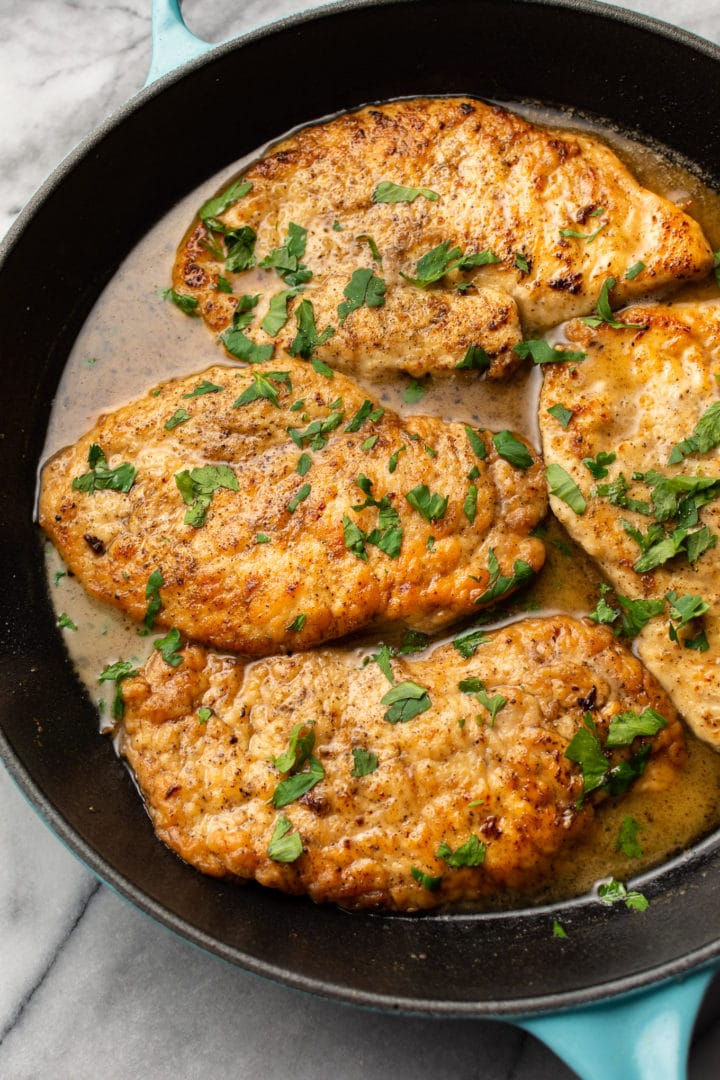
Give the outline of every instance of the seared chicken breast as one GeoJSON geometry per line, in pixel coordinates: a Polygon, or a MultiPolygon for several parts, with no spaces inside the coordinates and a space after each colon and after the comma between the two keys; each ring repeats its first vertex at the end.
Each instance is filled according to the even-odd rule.
{"type": "Polygon", "coordinates": [[[198,641],[254,655],[310,647],[378,620],[404,621],[413,628],[431,632],[496,601],[527,581],[544,562],[543,542],[530,534],[546,512],[545,486],[538,457],[508,431],[495,435],[426,416],[403,419],[378,405],[346,377],[326,378],[306,363],[287,358],[280,369],[214,367],[202,374],[168,382],[141,399],[104,416],[88,434],[50,460],[41,476],[40,523],[88,592],[138,619],[177,629],[198,641]]]}
{"type": "MultiPolygon", "coordinates": [[[[338,369],[371,376],[396,368],[417,375],[471,365],[496,378],[509,374],[520,360],[513,348],[522,338],[594,309],[605,279],[616,278],[613,305],[707,274],[713,255],[698,224],[673,204],[643,188],[609,148],[593,136],[541,128],[501,109],[473,99],[410,99],[367,108],[298,131],[249,168],[241,180],[204,205],[179,247],[173,274],[174,290],[188,311],[201,315],[213,333],[226,332],[240,312],[246,338],[281,353],[294,347],[303,300],[311,304],[319,338],[316,355],[338,369]],[[251,321],[243,314],[241,296],[259,298],[251,321]],[[272,299],[289,318],[264,321],[272,299]]],[[[237,356],[237,341],[223,333],[224,345],[237,356]]]]}
{"type": "Polygon", "coordinates": [[[250,663],[187,645],[177,668],[155,655],[140,674],[121,683],[125,712],[120,747],[135,772],[158,836],[190,864],[211,875],[254,879],[264,885],[351,907],[414,911],[447,903],[531,890],[542,882],[560,848],[579,839],[592,821],[595,802],[625,769],[639,784],[658,789],[669,785],[685,761],[681,725],[663,691],[609,629],[559,616],[524,621],[490,632],[463,655],[451,644],[415,661],[376,655],[363,666],[352,650],[328,649],[250,663]],[[581,729],[605,758],[608,771],[594,794],[571,743],[581,729]],[[628,715],[653,718],[654,735],[616,738],[628,715]]]}
{"type": "MultiPolygon", "coordinates": [[[[566,328],[573,347],[587,355],[581,363],[546,365],[540,407],[540,422],[546,463],[563,468],[583,499],[557,488],[563,477],[550,475],[552,508],[573,537],[594,557],[616,590],[628,599],[655,600],[654,613],[636,638],[639,655],[699,736],[720,749],[720,515],[720,300],[664,306],[628,308],[617,319],[636,328],[590,327],[577,322],[566,328]],[[573,413],[565,429],[547,410],[560,404],[573,413]]],[[[615,607],[611,599],[600,615],[609,620],[615,607]]]]}

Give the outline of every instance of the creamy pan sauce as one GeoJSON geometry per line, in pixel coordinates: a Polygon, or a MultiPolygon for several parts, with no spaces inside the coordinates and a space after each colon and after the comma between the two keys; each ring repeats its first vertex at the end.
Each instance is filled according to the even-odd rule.
{"type": "MultiPolygon", "coordinates": [[[[58,390],[47,433],[44,459],[88,430],[100,414],[146,393],[149,387],[173,377],[196,373],[226,359],[200,320],[187,318],[159,295],[167,287],[176,247],[197,207],[258,154],[212,178],[175,207],[132,251],[102,294],[75,343],[58,390]]],[[[689,763],[680,780],[664,794],[631,792],[618,800],[608,799],[598,811],[595,826],[578,847],[563,851],[537,901],[554,900],[586,892],[599,879],[613,876],[622,880],[664,860],[720,824],[720,755],[688,734],[689,763]],[[623,817],[632,815],[641,825],[642,858],[630,859],[614,850],[623,817]]],[[[392,377],[381,385],[367,383],[368,389],[399,413],[428,413],[496,430],[507,428],[520,432],[539,449],[536,415],[541,373],[536,367],[502,383],[483,382],[471,374],[428,382],[423,398],[410,406],[401,397],[411,380],[405,376],[392,377]]],[[[66,613],[78,629],[64,629],[65,642],[79,674],[100,711],[102,729],[110,730],[107,688],[96,681],[105,665],[121,657],[141,664],[148,655],[153,637],[141,637],[135,624],[86,595],[79,583],[67,574],[57,553],[47,544],[49,588],[58,614],[66,613]]],[[[589,129],[606,140],[646,186],[677,203],[700,222],[714,250],[720,247],[720,198],[681,165],[652,149],[605,129],[559,114],[513,105],[512,109],[532,120],[556,126],[589,129]]],[[[557,522],[549,518],[546,566],[530,589],[513,600],[502,616],[516,619],[526,612],[563,611],[582,616],[594,608],[602,579],[589,559],[572,543],[557,522]]],[[[718,291],[713,281],[685,288],[678,297],[716,296],[718,291]]],[[[357,649],[359,661],[368,643],[358,639],[345,647],[357,649]]],[[[242,291],[252,292],[252,270],[242,291]]],[[[513,897],[502,897],[500,906],[512,905],[513,897]]]]}

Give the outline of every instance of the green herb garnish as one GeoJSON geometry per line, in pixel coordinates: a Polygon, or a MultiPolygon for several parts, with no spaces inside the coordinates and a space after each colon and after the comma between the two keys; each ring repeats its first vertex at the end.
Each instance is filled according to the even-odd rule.
{"type": "Polygon", "coordinates": [[[372,269],[358,269],[353,272],[350,282],[346,285],[343,291],[346,300],[340,303],[337,309],[340,325],[342,326],[349,314],[363,306],[372,307],[382,307],[385,303],[386,284],[383,279],[375,275],[372,269]]]}
{"type": "Polygon", "coordinates": [[[533,459],[526,445],[515,437],[509,430],[503,430],[492,436],[492,440],[499,456],[506,460],[514,467],[524,471],[533,465],[533,459]]]}
{"type": "Polygon", "coordinates": [[[372,195],[372,203],[413,203],[418,197],[422,197],[433,202],[439,199],[439,194],[425,187],[416,188],[400,185],[387,181],[383,181],[378,183],[372,195]]]}
{"type": "Polygon", "coordinates": [[[426,689],[413,681],[409,680],[392,687],[381,699],[381,703],[389,707],[385,714],[384,719],[392,724],[400,722],[405,723],[431,708],[431,702],[426,689]]]}
{"type": "Polygon", "coordinates": [[[585,498],[577,485],[564,468],[556,464],[547,465],[545,472],[550,492],[566,503],[578,515],[584,514],[587,507],[585,498]]]}
{"type": "Polygon", "coordinates": [[[197,310],[199,302],[198,299],[190,295],[178,293],[175,289],[171,288],[161,291],[160,295],[163,300],[169,300],[185,314],[191,316],[196,317],[200,314],[197,310]]]}
{"type": "Polygon", "coordinates": [[[145,590],[145,597],[148,602],[143,622],[148,630],[153,630],[156,618],[163,606],[159,591],[166,583],[163,578],[161,569],[157,568],[149,575],[145,590]]]}
{"type": "Polygon", "coordinates": [[[412,507],[419,512],[424,519],[431,523],[443,518],[447,508],[449,500],[449,496],[442,496],[437,493],[431,494],[427,485],[419,485],[406,494],[405,498],[412,507]]]}
{"type": "Polygon", "coordinates": [[[603,284],[596,308],[597,315],[582,318],[581,321],[594,329],[604,323],[615,329],[627,329],[642,330],[647,328],[647,324],[638,324],[621,322],[615,319],[609,300],[609,294],[615,288],[616,282],[615,277],[608,277],[603,284]]]}
{"type": "Polygon", "coordinates": [[[486,845],[479,840],[475,835],[471,834],[469,838],[464,843],[454,850],[443,840],[435,852],[436,857],[446,862],[448,866],[455,868],[480,866],[484,863],[486,851],[486,845]]]}
{"type": "Polygon", "coordinates": [[[299,832],[291,832],[292,826],[290,821],[282,814],[277,821],[267,851],[268,856],[274,861],[285,863],[293,862],[303,853],[302,841],[299,832]]]}
{"type": "Polygon", "coordinates": [[[377,755],[362,748],[353,748],[352,752],[354,764],[352,769],[351,776],[358,778],[372,774],[378,767],[378,759],[377,755]]]}
{"type": "Polygon", "coordinates": [[[182,471],[175,475],[175,482],[185,503],[189,508],[184,517],[184,523],[197,528],[204,524],[207,510],[211,503],[214,492],[221,488],[234,491],[239,491],[237,478],[229,466],[221,465],[219,466],[206,466],[182,471]]]}
{"type": "Polygon", "coordinates": [[[587,353],[553,346],[544,340],[539,339],[525,341],[513,346],[513,351],[522,359],[531,358],[533,363],[537,365],[560,362],[583,362],[586,358],[587,353]]]}
{"type": "Polygon", "coordinates": [[[182,662],[183,658],[180,652],[178,651],[182,644],[179,630],[175,628],[171,628],[163,638],[158,639],[153,643],[153,647],[159,651],[164,661],[169,665],[174,668],[178,667],[182,662]]]}
{"type": "Polygon", "coordinates": [[[136,468],[128,463],[124,463],[112,469],[109,468],[103,451],[98,444],[93,443],[90,447],[88,453],[88,462],[91,471],[73,479],[71,489],[91,493],[101,490],[111,490],[122,493],[128,493],[134,484],[137,472],[136,468]]]}

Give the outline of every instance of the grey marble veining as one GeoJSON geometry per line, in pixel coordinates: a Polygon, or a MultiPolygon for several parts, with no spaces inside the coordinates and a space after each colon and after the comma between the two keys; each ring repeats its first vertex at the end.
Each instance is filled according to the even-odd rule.
{"type": "MultiPolygon", "coordinates": [[[[427,1080],[451,1076],[455,1080],[565,1080],[571,1072],[537,1041],[506,1024],[477,1021],[428,1020],[372,1013],[305,996],[239,971],[173,937],[102,886],[52,837],[0,768],[0,1052],[0,1076],[9,1080],[109,1078],[115,1080],[225,1077],[366,1080],[427,1080]]],[[[78,140],[142,86],[149,61],[149,0],[28,0],[0,0],[0,235],[39,184],[78,140]]],[[[292,0],[187,0],[183,9],[192,30],[215,41],[305,7],[292,0]]],[[[703,1011],[689,1069],[692,1080],[709,1080],[720,1075],[720,986],[716,980],[703,1011]]],[[[720,9],[716,0],[690,0],[681,8],[664,0],[637,0],[634,9],[671,21],[714,41],[720,40],[720,9]]]]}

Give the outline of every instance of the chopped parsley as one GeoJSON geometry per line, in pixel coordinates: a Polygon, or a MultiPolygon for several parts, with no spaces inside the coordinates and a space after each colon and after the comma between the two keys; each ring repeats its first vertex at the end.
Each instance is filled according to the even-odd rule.
{"type": "Polygon", "coordinates": [[[413,681],[409,680],[394,686],[381,698],[381,703],[389,707],[384,716],[385,720],[392,724],[400,722],[405,723],[431,708],[431,702],[426,689],[413,681]]]}
{"type": "Polygon", "coordinates": [[[480,435],[470,427],[464,424],[464,429],[469,442],[473,451],[479,460],[485,460],[487,454],[487,450],[484,442],[480,435]]]}
{"type": "Polygon", "coordinates": [[[518,559],[514,561],[512,577],[501,575],[500,568],[494,549],[490,548],[488,554],[488,565],[489,577],[486,591],[473,602],[477,604],[488,604],[500,598],[512,589],[520,586],[533,577],[534,573],[533,568],[525,561],[518,559]]]}
{"type": "Polygon", "coordinates": [[[421,400],[428,388],[417,380],[413,380],[404,391],[402,397],[404,402],[408,404],[414,404],[421,400]]]}
{"type": "MultiPolygon", "coordinates": [[[[325,377],[330,379],[334,378],[334,372],[329,366],[317,358],[313,357],[311,360],[311,364],[315,372],[325,377]]],[[[330,327],[325,329],[331,329],[330,327]]]]}
{"type": "Polygon", "coordinates": [[[213,228],[212,219],[216,218],[223,213],[252,190],[253,183],[237,179],[223,192],[207,201],[202,205],[199,211],[199,217],[206,224],[210,223],[209,227],[213,228]]]}
{"type": "Polygon", "coordinates": [[[289,863],[295,861],[303,852],[302,840],[298,832],[291,832],[292,826],[290,821],[282,814],[277,821],[267,851],[269,858],[277,862],[289,863]]]}
{"type": "Polygon", "coordinates": [[[640,715],[632,710],[615,714],[610,722],[606,744],[606,748],[614,748],[630,746],[634,739],[639,736],[654,736],[661,730],[667,727],[667,720],[651,707],[647,707],[640,715]]]}
{"type": "Polygon", "coordinates": [[[313,274],[301,261],[305,253],[307,237],[307,229],[291,222],[288,227],[288,235],[283,245],[270,251],[260,263],[260,267],[266,269],[275,269],[279,276],[292,288],[305,284],[312,278],[313,274]]]}
{"type": "Polygon", "coordinates": [[[607,466],[613,463],[616,459],[616,454],[614,451],[610,452],[601,451],[593,458],[589,457],[583,458],[583,464],[590,472],[595,479],[602,479],[608,476],[608,471],[607,466]]]}
{"type": "MultiPolygon", "coordinates": [[[[710,605],[698,595],[686,595],[680,596],[674,591],[666,593],[666,598],[670,604],[670,617],[669,636],[672,641],[679,642],[678,630],[685,627],[695,619],[699,618],[710,609],[710,605]]],[[[685,638],[683,642],[685,647],[703,652],[708,650],[709,646],[703,630],[695,638],[685,638]]]]}
{"type": "Polygon", "coordinates": [[[124,701],[122,693],[121,684],[126,678],[133,677],[139,673],[130,661],[117,661],[110,665],[106,666],[98,678],[99,682],[111,681],[116,684],[115,694],[112,709],[112,716],[117,719],[122,719],[124,712],[124,701]]]}
{"type": "Polygon", "coordinates": [[[286,628],[286,632],[301,632],[305,625],[307,620],[307,615],[304,613],[299,613],[296,617],[286,628]]]}
{"type": "Polygon", "coordinates": [[[373,773],[378,767],[378,759],[377,755],[362,748],[355,747],[352,750],[353,759],[354,763],[351,775],[356,778],[364,777],[373,773]]]}
{"type": "Polygon", "coordinates": [[[476,835],[472,834],[466,841],[454,850],[443,840],[435,853],[437,858],[442,859],[448,866],[455,868],[480,866],[484,863],[486,851],[486,845],[479,840],[476,835]]]}
{"type": "Polygon", "coordinates": [[[598,899],[603,903],[609,906],[619,901],[624,901],[627,908],[641,912],[647,910],[649,903],[644,895],[636,891],[628,891],[624,884],[612,879],[608,882],[600,885],[598,889],[598,899]]]}
{"type": "Polygon", "coordinates": [[[202,526],[205,522],[207,511],[211,503],[214,492],[221,488],[234,491],[239,491],[237,478],[231,468],[225,465],[213,466],[208,465],[190,470],[184,470],[175,475],[175,481],[185,504],[189,507],[184,517],[184,523],[197,528],[202,526]]]}
{"type": "Polygon", "coordinates": [[[249,269],[256,264],[255,254],[256,232],[249,226],[243,226],[236,230],[228,230],[223,227],[224,239],[226,248],[225,269],[229,272],[239,272],[249,269]]]}
{"type": "Polygon", "coordinates": [[[566,931],[560,923],[555,918],[553,921],[553,930],[552,928],[553,937],[558,938],[567,938],[568,936],[566,931]]]}
{"type": "Polygon", "coordinates": [[[279,385],[284,384],[291,391],[290,373],[281,371],[271,372],[252,372],[251,374],[253,381],[233,404],[233,409],[244,406],[262,398],[271,402],[275,407],[280,408],[280,404],[277,386],[271,385],[274,383],[279,385]]]}
{"type": "Polygon", "coordinates": [[[306,453],[302,453],[299,458],[296,467],[296,473],[302,476],[306,475],[312,465],[312,459],[310,455],[306,453]]]}
{"type": "Polygon", "coordinates": [[[570,238],[583,240],[588,244],[595,240],[595,239],[602,231],[608,227],[609,222],[605,222],[596,230],[590,234],[583,234],[576,230],[571,228],[560,229],[560,236],[564,238],[570,238]]]}
{"type": "Polygon", "coordinates": [[[215,384],[214,384],[207,380],[204,380],[191,391],[183,395],[184,399],[196,398],[207,394],[221,392],[224,388],[215,384]]]}
{"type": "Polygon", "coordinates": [[[162,291],[160,295],[163,300],[169,300],[179,308],[184,314],[195,317],[200,314],[197,310],[199,303],[198,299],[189,295],[180,293],[170,287],[169,289],[162,291]]]}
{"type": "Polygon", "coordinates": [[[526,445],[515,437],[509,430],[503,430],[492,436],[492,440],[499,456],[506,460],[514,467],[524,471],[533,465],[533,459],[526,445]]]}
{"type": "Polygon", "coordinates": [[[350,433],[358,432],[368,419],[372,424],[381,419],[384,414],[384,409],[380,407],[375,407],[372,401],[365,399],[360,407],[345,428],[345,432],[350,433]]]}
{"type": "Polygon", "coordinates": [[[642,856],[643,852],[638,837],[641,827],[639,822],[630,816],[624,816],[615,844],[615,849],[624,855],[629,858],[638,858],[642,856]]]}
{"type": "Polygon", "coordinates": [[[179,630],[175,628],[171,628],[163,638],[158,639],[153,643],[153,647],[159,651],[164,661],[169,665],[174,668],[178,667],[182,662],[183,658],[180,652],[178,651],[182,644],[179,630]]]}
{"type": "Polygon", "coordinates": [[[308,482],[300,487],[286,507],[288,513],[293,514],[300,503],[308,497],[311,491],[311,485],[308,482]]]}
{"type": "Polygon", "coordinates": [[[378,527],[366,534],[345,515],[343,521],[346,548],[364,561],[368,559],[364,544],[368,543],[378,547],[391,558],[396,559],[400,553],[403,535],[400,517],[396,509],[392,506],[388,494],[378,500],[371,494],[373,483],[361,473],[356,482],[367,498],[362,504],[353,504],[352,509],[358,512],[369,507],[377,507],[379,511],[378,527]]]}
{"type": "Polygon", "coordinates": [[[548,408],[546,412],[558,421],[563,429],[566,431],[574,414],[574,412],[559,403],[548,408]]]}
{"type": "Polygon", "coordinates": [[[366,241],[369,246],[373,260],[380,266],[382,265],[382,257],[375,241],[369,234],[361,234],[354,238],[358,241],[366,241]]]}
{"type": "Polygon", "coordinates": [[[476,652],[479,646],[492,640],[483,629],[480,629],[471,627],[457,635],[453,640],[452,644],[464,659],[470,659],[476,652]]]}
{"type": "Polygon", "coordinates": [[[560,362],[583,362],[586,358],[586,353],[581,351],[566,349],[554,346],[542,339],[524,341],[512,347],[514,352],[522,359],[530,357],[535,365],[560,362]]]}
{"type": "Polygon", "coordinates": [[[587,506],[585,498],[577,485],[564,468],[556,464],[549,464],[545,471],[550,493],[556,496],[567,504],[578,516],[585,513],[587,506]]]}
{"type": "Polygon", "coordinates": [[[416,188],[400,185],[387,181],[381,181],[377,185],[372,195],[372,203],[413,203],[418,197],[422,197],[433,202],[439,199],[439,194],[425,187],[416,188]]]}
{"type": "Polygon", "coordinates": [[[633,600],[617,593],[617,598],[620,608],[612,608],[606,598],[611,591],[610,586],[602,584],[600,588],[601,594],[595,609],[587,616],[592,620],[600,624],[615,625],[615,633],[624,637],[635,637],[652,618],[662,613],[664,609],[664,601],[660,599],[642,599],[633,600]]]}
{"type": "Polygon", "coordinates": [[[344,411],[332,411],[327,417],[310,422],[304,432],[290,426],[287,431],[295,444],[302,449],[307,443],[312,450],[319,450],[324,448],[328,441],[327,436],[341,425],[344,417],[344,411]]]}
{"type": "Polygon", "coordinates": [[[153,630],[156,618],[163,606],[160,594],[160,590],[166,583],[163,578],[161,568],[156,568],[150,575],[147,582],[145,590],[145,597],[148,602],[143,620],[145,625],[148,630],[153,630]]]}
{"type": "Polygon", "coordinates": [[[88,463],[91,471],[72,479],[72,490],[76,490],[91,493],[101,490],[111,490],[123,493],[128,493],[134,484],[137,471],[130,463],[124,463],[112,469],[109,468],[104,452],[98,444],[93,443],[90,447],[88,453],[88,463]]]}
{"type": "Polygon", "coordinates": [[[273,793],[272,804],[279,809],[300,798],[324,778],[325,772],[320,762],[311,754],[315,744],[315,736],[312,724],[300,722],[293,727],[290,734],[288,749],[278,757],[272,759],[273,765],[281,772],[287,774],[286,778],[278,783],[273,793]]]}
{"type": "Polygon", "coordinates": [[[424,519],[431,523],[443,518],[446,512],[449,500],[449,496],[442,496],[438,493],[432,494],[427,486],[423,484],[418,486],[406,493],[405,498],[410,505],[421,514],[424,519]]]}
{"type": "Polygon", "coordinates": [[[422,887],[431,892],[437,891],[441,884],[442,880],[442,875],[438,876],[432,876],[422,871],[415,866],[411,866],[411,875],[422,887]]]}
{"type": "Polygon", "coordinates": [[[165,430],[172,430],[176,427],[188,421],[192,416],[183,408],[178,408],[174,414],[165,422],[164,427],[165,430]]]}
{"type": "Polygon", "coordinates": [[[287,323],[289,316],[287,309],[288,301],[296,296],[303,290],[300,288],[291,288],[278,293],[271,297],[268,310],[261,323],[262,329],[270,336],[275,337],[287,323]]]}
{"type": "Polygon", "coordinates": [[[57,622],[58,627],[76,631],[78,628],[74,621],[65,613],[61,613],[58,617],[57,622]]]}
{"type": "Polygon", "coordinates": [[[630,281],[635,279],[645,268],[645,263],[641,261],[638,261],[627,270],[624,276],[625,280],[630,281]]]}
{"type": "Polygon", "coordinates": [[[295,312],[297,327],[297,333],[288,349],[291,356],[309,360],[312,356],[313,352],[331,338],[335,332],[334,327],[327,325],[319,336],[315,322],[314,308],[311,301],[303,299],[298,306],[295,312]]]}
{"type": "Polygon", "coordinates": [[[346,300],[340,303],[337,308],[340,326],[343,325],[349,314],[363,306],[372,307],[382,307],[385,303],[386,284],[383,279],[375,275],[372,269],[358,269],[353,272],[350,282],[346,285],[343,291],[346,300]]]}
{"type": "Polygon", "coordinates": [[[485,350],[480,345],[470,345],[467,350],[463,358],[456,365],[456,369],[461,370],[486,370],[490,367],[492,362],[491,358],[485,350]]]}
{"type": "Polygon", "coordinates": [[[209,720],[213,714],[213,710],[209,707],[203,706],[198,709],[198,722],[201,724],[206,724],[209,720]]]}
{"type": "Polygon", "coordinates": [[[703,454],[720,445],[720,402],[714,402],[703,414],[694,429],[693,435],[674,446],[668,459],[668,464],[676,464],[692,454],[703,454]]]}
{"type": "Polygon", "coordinates": [[[463,511],[465,516],[471,524],[474,524],[476,518],[478,489],[475,485],[471,484],[468,489],[463,505],[463,511]]]}
{"type": "Polygon", "coordinates": [[[260,532],[256,534],[255,541],[256,544],[266,544],[271,542],[271,539],[265,533],[260,532]]]}
{"type": "Polygon", "coordinates": [[[515,252],[514,255],[513,266],[524,273],[530,273],[530,262],[527,256],[520,252],[515,252]]]}
{"type": "Polygon", "coordinates": [[[231,327],[220,333],[220,339],[229,353],[237,359],[249,363],[265,363],[271,359],[275,348],[274,344],[259,345],[253,342],[241,329],[231,327]]]}
{"type": "Polygon", "coordinates": [[[647,324],[638,324],[621,322],[615,319],[609,300],[609,294],[615,288],[616,282],[615,277],[608,277],[602,286],[600,295],[597,302],[596,310],[597,314],[592,316],[582,318],[581,321],[592,328],[596,328],[604,323],[615,329],[625,329],[642,330],[647,328],[647,324]]]}
{"type": "Polygon", "coordinates": [[[216,281],[216,289],[220,292],[227,294],[232,294],[233,290],[232,285],[224,276],[218,274],[216,281]]]}
{"type": "Polygon", "coordinates": [[[411,284],[418,288],[425,289],[451,272],[457,269],[464,271],[480,266],[496,263],[502,261],[491,250],[487,249],[482,252],[463,254],[459,247],[450,248],[450,241],[443,241],[420,258],[417,262],[415,271],[416,276],[412,277],[401,272],[401,276],[411,284]]]}

